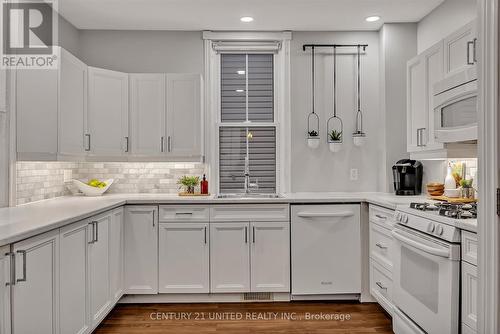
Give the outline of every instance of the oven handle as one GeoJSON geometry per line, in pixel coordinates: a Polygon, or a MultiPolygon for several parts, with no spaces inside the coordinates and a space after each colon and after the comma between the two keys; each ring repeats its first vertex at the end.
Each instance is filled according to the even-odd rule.
{"type": "Polygon", "coordinates": [[[423,244],[411,239],[404,236],[397,232],[397,231],[394,230],[390,232],[394,238],[402,242],[420,250],[436,256],[444,257],[445,258],[449,258],[450,256],[450,251],[436,248],[423,244]]]}

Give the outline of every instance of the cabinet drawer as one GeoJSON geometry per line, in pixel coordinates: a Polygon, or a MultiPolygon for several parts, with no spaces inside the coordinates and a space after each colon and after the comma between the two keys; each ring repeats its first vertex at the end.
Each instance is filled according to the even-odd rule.
{"type": "Polygon", "coordinates": [[[220,222],[229,221],[289,221],[289,206],[286,204],[263,204],[261,205],[215,205],[210,208],[210,221],[216,221],[220,222]]]}
{"type": "Polygon", "coordinates": [[[375,260],[371,259],[370,262],[370,291],[372,295],[387,312],[392,315],[393,310],[392,297],[392,291],[393,287],[392,274],[381,266],[375,260]]]}
{"type": "Polygon", "coordinates": [[[371,205],[369,207],[369,217],[370,221],[380,225],[385,226],[388,228],[392,228],[395,223],[394,221],[394,217],[395,211],[377,206],[371,205]]]}
{"type": "Polygon", "coordinates": [[[477,266],[477,249],[478,243],[476,234],[465,231],[462,231],[462,243],[461,241],[462,260],[470,263],[477,266]]]}
{"type": "Polygon", "coordinates": [[[380,226],[371,222],[370,225],[370,257],[376,260],[388,270],[392,272],[393,264],[393,239],[390,230],[380,226]]]}
{"type": "Polygon", "coordinates": [[[210,217],[209,210],[208,206],[182,205],[164,205],[159,207],[159,219],[160,223],[171,222],[180,222],[184,221],[189,222],[208,222],[210,217]]]}

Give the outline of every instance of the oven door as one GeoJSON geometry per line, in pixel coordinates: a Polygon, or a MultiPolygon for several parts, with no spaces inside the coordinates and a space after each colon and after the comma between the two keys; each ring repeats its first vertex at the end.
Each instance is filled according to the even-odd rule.
{"type": "Polygon", "coordinates": [[[395,306],[404,313],[426,332],[430,334],[453,334],[458,333],[459,327],[460,261],[460,246],[448,243],[416,231],[397,226],[392,232],[395,244],[394,261],[394,277],[393,298],[395,306]]]}
{"type": "Polygon", "coordinates": [[[440,93],[434,96],[435,137],[436,141],[444,143],[459,142],[477,140],[478,136],[478,118],[477,97],[478,93],[477,86],[477,80],[474,80],[440,93]]]}

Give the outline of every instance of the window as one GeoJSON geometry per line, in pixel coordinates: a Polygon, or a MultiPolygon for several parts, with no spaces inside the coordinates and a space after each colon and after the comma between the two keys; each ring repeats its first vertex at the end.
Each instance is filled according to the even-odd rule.
{"type": "Polygon", "coordinates": [[[276,169],[277,155],[276,151],[277,125],[275,121],[274,102],[274,54],[270,53],[249,54],[245,53],[232,54],[221,54],[220,118],[219,129],[219,189],[221,193],[240,193],[245,191],[245,175],[248,171],[252,192],[276,193],[276,169]]]}

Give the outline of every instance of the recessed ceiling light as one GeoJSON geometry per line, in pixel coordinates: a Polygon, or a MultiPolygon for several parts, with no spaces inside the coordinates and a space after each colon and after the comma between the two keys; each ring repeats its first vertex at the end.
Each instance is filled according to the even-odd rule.
{"type": "Polygon", "coordinates": [[[239,75],[245,75],[246,71],[245,73],[245,70],[238,70],[237,73],[239,75]]]}
{"type": "Polygon", "coordinates": [[[253,21],[254,19],[253,17],[245,16],[243,17],[241,17],[240,20],[241,22],[248,23],[253,21]]]}
{"type": "Polygon", "coordinates": [[[380,16],[370,16],[365,19],[368,22],[375,22],[379,20],[380,20],[380,16]]]}
{"type": "Polygon", "coordinates": [[[245,91],[242,89],[237,89],[236,92],[241,93],[245,91]]]}

